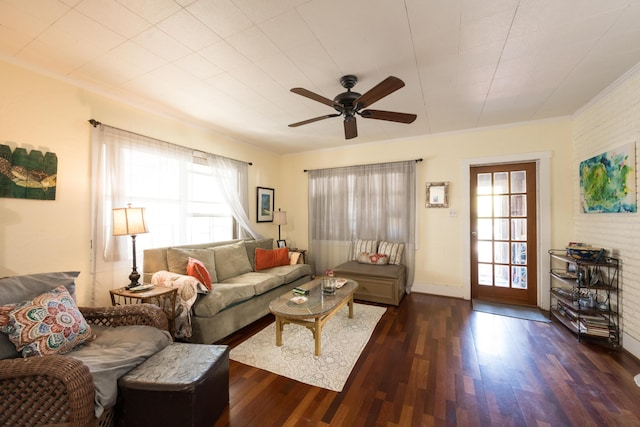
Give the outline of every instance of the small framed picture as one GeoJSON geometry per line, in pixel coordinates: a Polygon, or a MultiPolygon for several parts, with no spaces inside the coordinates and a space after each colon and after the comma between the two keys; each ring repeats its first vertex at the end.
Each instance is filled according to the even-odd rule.
{"type": "Polygon", "coordinates": [[[274,214],[274,188],[257,187],[257,222],[273,222],[274,214]]]}
{"type": "Polygon", "coordinates": [[[277,240],[277,246],[278,248],[282,248],[286,247],[286,240],[277,240]]]}
{"type": "Polygon", "coordinates": [[[449,182],[434,182],[426,184],[426,202],[425,207],[430,208],[447,208],[449,203],[448,202],[449,197],[448,192],[449,182]]]}

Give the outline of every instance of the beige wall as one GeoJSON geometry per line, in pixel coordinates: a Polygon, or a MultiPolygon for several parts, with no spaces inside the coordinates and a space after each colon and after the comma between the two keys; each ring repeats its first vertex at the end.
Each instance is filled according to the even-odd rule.
{"type": "Polygon", "coordinates": [[[414,290],[463,297],[470,281],[463,267],[469,256],[463,241],[468,237],[464,231],[468,225],[468,202],[463,190],[468,185],[463,173],[463,165],[503,158],[509,156],[548,151],[551,157],[550,174],[551,184],[550,206],[552,222],[550,233],[552,246],[563,247],[573,236],[573,214],[571,169],[572,157],[572,124],[569,118],[524,124],[375,144],[355,144],[343,149],[317,151],[284,156],[282,169],[281,207],[289,212],[287,226],[283,226],[283,237],[301,247],[307,247],[307,176],[302,170],[423,158],[418,165],[419,206],[418,211],[418,244],[414,290]],[[425,182],[450,181],[450,208],[456,210],[456,216],[450,216],[450,209],[424,208],[425,182]]]}
{"type": "MultiPolygon", "coordinates": [[[[250,217],[258,232],[270,236],[277,236],[277,231],[271,224],[255,224],[255,186],[279,187],[279,156],[260,150],[248,145],[224,139],[203,128],[149,113],[91,93],[73,86],[4,62],[0,62],[0,144],[54,152],[58,158],[58,185],[56,201],[37,201],[20,199],[0,198],[0,277],[12,275],[51,271],[81,271],[78,281],[78,300],[80,304],[89,304],[90,232],[90,126],[87,120],[92,118],[109,125],[154,137],[170,142],[253,163],[249,168],[250,217]]],[[[108,289],[96,290],[96,303],[101,304],[108,303],[108,289]]],[[[127,282],[128,271],[122,281],[127,282]]]]}

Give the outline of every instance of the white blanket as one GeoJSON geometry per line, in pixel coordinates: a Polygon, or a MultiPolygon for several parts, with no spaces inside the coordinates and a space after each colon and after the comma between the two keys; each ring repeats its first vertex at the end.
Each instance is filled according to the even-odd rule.
{"type": "Polygon", "coordinates": [[[175,325],[175,334],[176,338],[186,338],[191,337],[192,332],[190,315],[192,306],[196,300],[198,293],[204,294],[208,293],[208,289],[194,277],[165,271],[159,271],[153,274],[151,282],[154,285],[169,287],[178,289],[177,294],[175,312],[176,312],[175,325]]]}

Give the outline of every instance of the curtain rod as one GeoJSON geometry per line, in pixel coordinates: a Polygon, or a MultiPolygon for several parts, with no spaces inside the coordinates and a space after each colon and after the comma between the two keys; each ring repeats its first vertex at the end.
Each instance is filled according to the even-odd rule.
{"type": "MultiPolygon", "coordinates": [[[[344,167],[363,166],[368,166],[381,165],[385,164],[402,163],[406,161],[396,161],[394,162],[385,162],[368,164],[354,165],[348,166],[344,166],[333,168],[314,169],[308,170],[310,169],[304,169],[303,172],[307,172],[315,170],[319,170],[336,169],[344,167]]],[[[423,159],[421,158],[420,158],[412,160],[418,163],[423,161],[423,159]]]]}
{"type": "MultiPolygon", "coordinates": [[[[119,128],[113,126],[105,125],[122,131],[128,132],[135,135],[147,138],[155,139],[164,143],[174,145],[179,145],[166,141],[160,140],[156,138],[149,137],[149,136],[119,128]]],[[[100,125],[104,125],[102,123],[94,119],[89,119],[88,121],[94,128],[100,125]]],[[[223,156],[216,155],[216,156],[223,157],[235,161],[248,164],[250,167],[254,164],[251,162],[246,162],[223,156]]],[[[195,151],[203,151],[193,149],[189,147],[179,146],[181,147],[191,149],[195,151]]]]}

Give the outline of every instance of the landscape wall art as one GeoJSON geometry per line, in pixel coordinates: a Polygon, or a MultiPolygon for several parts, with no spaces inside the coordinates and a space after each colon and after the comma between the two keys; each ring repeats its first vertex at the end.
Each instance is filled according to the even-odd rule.
{"type": "Polygon", "coordinates": [[[584,213],[614,213],[637,212],[636,183],[636,162],[635,143],[630,143],[588,159],[581,162],[579,171],[582,209],[584,213]]]}

